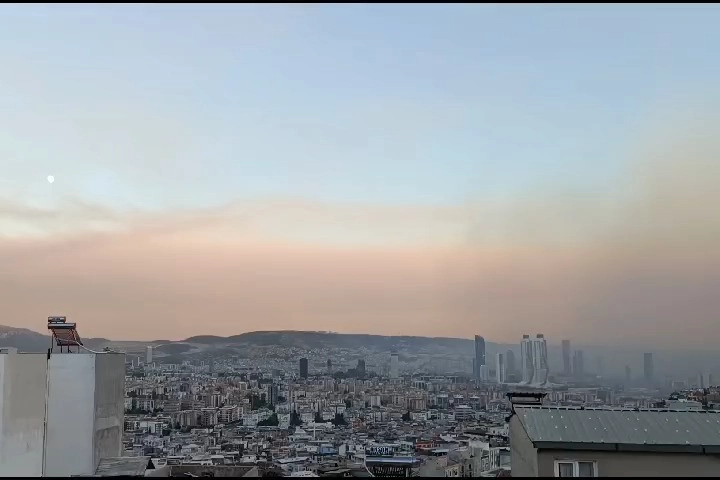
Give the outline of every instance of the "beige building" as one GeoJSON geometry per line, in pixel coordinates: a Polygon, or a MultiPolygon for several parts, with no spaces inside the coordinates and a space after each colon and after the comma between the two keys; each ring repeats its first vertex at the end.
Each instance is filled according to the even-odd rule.
{"type": "Polygon", "coordinates": [[[717,476],[720,472],[720,413],[701,411],[578,409],[550,407],[517,407],[510,419],[510,440],[512,476],[592,476],[604,477],[629,476],[697,477],[704,476],[717,476]]]}

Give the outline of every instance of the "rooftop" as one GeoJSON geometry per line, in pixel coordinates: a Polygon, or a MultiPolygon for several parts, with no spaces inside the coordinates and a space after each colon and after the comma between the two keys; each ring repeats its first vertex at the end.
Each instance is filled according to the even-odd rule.
{"type": "Polygon", "coordinates": [[[95,472],[97,476],[124,476],[137,476],[141,477],[145,475],[146,470],[155,468],[150,457],[144,456],[142,457],[119,457],[102,459],[99,464],[95,472]]]}
{"type": "Polygon", "coordinates": [[[596,450],[653,451],[720,454],[720,413],[703,411],[641,410],[617,409],[583,409],[540,407],[516,407],[516,414],[518,419],[536,448],[557,449],[596,450]]]}

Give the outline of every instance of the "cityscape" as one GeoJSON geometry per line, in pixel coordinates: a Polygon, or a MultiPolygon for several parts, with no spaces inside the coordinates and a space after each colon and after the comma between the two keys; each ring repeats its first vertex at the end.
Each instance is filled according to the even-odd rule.
{"type": "MultiPolygon", "coordinates": [[[[585,370],[582,350],[572,350],[571,339],[560,340],[561,371],[551,371],[545,335],[523,335],[516,346],[489,357],[485,337],[476,334],[469,357],[455,360],[440,354],[419,355],[398,338],[392,351],[377,350],[372,343],[351,347],[329,343],[308,348],[289,347],[267,341],[248,350],[221,342],[214,348],[195,348],[172,354],[179,344],[108,342],[103,346],[82,339],[77,324],[57,315],[48,318],[50,348],[47,353],[24,353],[13,347],[0,347],[0,372],[7,398],[3,406],[3,452],[23,451],[22,462],[14,458],[1,464],[3,473],[18,476],[136,475],[145,476],[352,476],[493,477],[553,474],[518,465],[512,453],[525,447],[511,432],[518,411],[558,413],[588,412],[621,415],[641,413],[661,417],[667,413],[694,426],[692,415],[720,415],[720,389],[709,372],[682,381],[656,377],[652,352],[641,352],[643,371],[638,378],[626,365],[623,379],[585,370]],[[87,457],[66,455],[79,444],[90,446],[87,457]],[[416,363],[421,356],[440,366],[433,373],[416,363]],[[26,418],[19,433],[11,419],[26,418]],[[61,433],[73,431],[73,442],[69,444],[61,433]],[[19,383],[26,374],[35,379],[29,384],[19,383]],[[18,395],[33,402],[14,402],[18,395]],[[37,439],[23,446],[24,438],[37,439]],[[117,351],[123,343],[131,349],[117,351]]],[[[568,463],[571,476],[595,476],[598,462],[568,463]]],[[[630,453],[633,445],[609,432],[605,442],[616,442],[630,453]]],[[[313,332],[293,332],[284,336],[327,335],[313,332]]],[[[662,444],[657,452],[666,452],[673,444],[662,444]]],[[[651,457],[637,464],[646,469],[651,457]]],[[[525,427],[531,436],[537,423],[525,427]]],[[[677,464],[674,473],[689,467],[677,464]]]]}
{"type": "Polygon", "coordinates": [[[77,4],[0,4],[0,477],[380,477],[716,477],[720,471],[720,214],[720,54],[720,5],[650,4],[299,3],[295,4],[77,4]]]}

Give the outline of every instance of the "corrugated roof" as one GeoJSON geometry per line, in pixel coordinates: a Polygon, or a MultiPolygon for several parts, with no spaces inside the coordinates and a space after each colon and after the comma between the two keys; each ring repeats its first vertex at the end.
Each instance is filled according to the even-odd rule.
{"type": "Polygon", "coordinates": [[[147,469],[151,462],[150,457],[147,456],[143,457],[120,457],[101,459],[96,470],[96,475],[103,476],[144,476],[147,469]]]}
{"type": "Polygon", "coordinates": [[[622,410],[542,408],[515,407],[516,415],[524,427],[531,441],[539,447],[549,448],[554,444],[601,444],[638,445],[649,447],[718,447],[712,450],[717,452],[720,447],[720,414],[715,412],[693,411],[644,411],[622,410]]]}

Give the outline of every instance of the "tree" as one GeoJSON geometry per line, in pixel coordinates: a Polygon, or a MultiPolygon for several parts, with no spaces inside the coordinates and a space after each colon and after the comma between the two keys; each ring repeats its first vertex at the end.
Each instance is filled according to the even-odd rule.
{"type": "Polygon", "coordinates": [[[346,409],[347,408],[352,408],[352,401],[350,399],[346,399],[345,402],[346,409]]]}
{"type": "Polygon", "coordinates": [[[347,422],[344,417],[344,414],[340,413],[338,413],[332,421],[333,425],[337,426],[342,425],[347,425],[347,422]]]}
{"type": "Polygon", "coordinates": [[[301,426],[303,423],[297,411],[293,411],[291,414],[290,419],[290,426],[297,427],[297,426],[301,426]]]}
{"type": "Polygon", "coordinates": [[[260,421],[257,425],[260,426],[278,426],[279,424],[279,420],[277,414],[273,413],[270,417],[265,420],[260,421]]]}
{"type": "Polygon", "coordinates": [[[320,412],[316,412],[314,422],[317,423],[323,423],[324,421],[324,420],[321,415],[320,412]]]}
{"type": "Polygon", "coordinates": [[[265,406],[266,406],[266,402],[264,396],[265,395],[261,396],[254,394],[252,394],[250,398],[251,402],[251,408],[252,410],[256,410],[265,406]]]}
{"type": "Polygon", "coordinates": [[[402,421],[406,422],[410,422],[412,418],[410,412],[408,411],[402,415],[402,421]]]}

